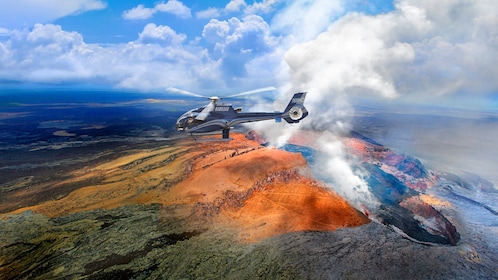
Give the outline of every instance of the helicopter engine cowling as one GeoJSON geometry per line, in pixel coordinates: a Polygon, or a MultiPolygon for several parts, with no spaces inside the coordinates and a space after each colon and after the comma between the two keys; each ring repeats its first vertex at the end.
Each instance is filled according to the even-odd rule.
{"type": "Polygon", "coordinates": [[[299,120],[303,115],[303,109],[296,106],[292,108],[291,108],[289,112],[289,117],[293,120],[299,120]]]}
{"type": "Polygon", "coordinates": [[[305,107],[299,104],[297,104],[292,107],[286,112],[286,116],[283,118],[289,123],[297,123],[301,120],[305,118],[308,114],[308,112],[305,107]]]}

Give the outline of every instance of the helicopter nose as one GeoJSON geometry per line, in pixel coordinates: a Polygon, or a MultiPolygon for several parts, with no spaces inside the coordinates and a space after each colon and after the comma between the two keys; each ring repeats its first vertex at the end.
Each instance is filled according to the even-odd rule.
{"type": "Polygon", "coordinates": [[[187,122],[187,118],[181,118],[179,119],[178,119],[175,126],[176,126],[177,131],[183,131],[185,129],[187,122]]]}

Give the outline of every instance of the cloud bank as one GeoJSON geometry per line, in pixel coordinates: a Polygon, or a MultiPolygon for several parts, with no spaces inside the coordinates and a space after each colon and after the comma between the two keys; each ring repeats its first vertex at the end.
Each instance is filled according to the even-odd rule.
{"type": "MultiPolygon", "coordinates": [[[[333,95],[333,103],[341,102],[349,95],[394,98],[402,96],[443,96],[457,93],[491,95],[496,94],[498,87],[498,75],[495,66],[498,62],[497,44],[498,9],[491,0],[475,1],[420,1],[404,0],[396,1],[392,11],[374,15],[349,10],[352,5],[349,1],[262,1],[249,5],[244,1],[230,1],[223,10],[214,8],[198,12],[213,16],[225,15],[225,18],[214,18],[207,22],[198,37],[192,38],[176,31],[173,27],[146,21],[136,40],[121,44],[88,44],[80,34],[46,22],[51,19],[86,11],[105,8],[105,3],[96,0],[54,1],[43,1],[49,11],[30,17],[28,9],[16,14],[21,4],[8,4],[0,19],[11,14],[33,21],[31,28],[13,29],[0,23],[0,80],[5,82],[80,83],[88,83],[141,90],[157,90],[171,86],[185,86],[192,90],[214,88],[238,90],[278,84],[283,91],[309,90],[309,102],[318,106],[333,95]]],[[[170,0],[148,8],[141,4],[123,13],[123,17],[129,19],[146,19],[159,12],[168,12],[186,20],[192,16],[192,10],[180,1],[170,0]]],[[[15,2],[37,7],[39,1],[22,0],[15,2]]]]}
{"type": "Polygon", "coordinates": [[[67,16],[86,12],[88,11],[105,9],[106,5],[104,1],[98,0],[73,0],[69,1],[63,0],[47,0],[43,1],[35,0],[17,0],[15,1],[2,1],[0,12],[0,27],[7,28],[15,28],[19,26],[30,27],[37,23],[44,23],[67,16]]]}
{"type": "Polygon", "coordinates": [[[122,15],[124,19],[129,20],[141,20],[151,18],[155,14],[159,12],[163,12],[172,14],[178,17],[183,19],[187,19],[191,17],[191,10],[181,2],[176,0],[169,0],[167,3],[161,2],[157,4],[152,8],[148,8],[141,4],[129,10],[124,11],[122,15]]]}
{"type": "Polygon", "coordinates": [[[492,7],[491,1],[470,2],[466,1],[441,1],[435,5],[430,1],[397,1],[393,12],[373,16],[359,13],[350,13],[331,24],[326,31],[313,40],[294,46],[287,52],[285,58],[290,68],[290,80],[300,87],[320,87],[330,92],[373,94],[389,98],[407,94],[422,94],[441,95],[461,92],[490,94],[498,89],[498,71],[492,70],[498,61],[497,51],[498,33],[494,27],[498,22],[498,9],[492,7]]]}

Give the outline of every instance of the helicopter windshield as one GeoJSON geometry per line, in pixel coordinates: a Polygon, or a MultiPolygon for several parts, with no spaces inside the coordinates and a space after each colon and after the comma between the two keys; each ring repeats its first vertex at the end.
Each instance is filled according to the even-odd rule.
{"type": "Polygon", "coordinates": [[[177,120],[176,125],[177,130],[184,130],[189,124],[193,123],[194,120],[197,116],[203,109],[202,107],[200,108],[198,108],[190,110],[181,115],[177,120]]]}

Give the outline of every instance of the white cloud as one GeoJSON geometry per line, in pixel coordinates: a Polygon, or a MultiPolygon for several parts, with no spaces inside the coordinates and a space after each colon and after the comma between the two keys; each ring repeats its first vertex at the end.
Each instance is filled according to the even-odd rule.
{"type": "Polygon", "coordinates": [[[210,19],[219,17],[221,14],[220,10],[216,8],[209,8],[207,9],[196,13],[196,16],[197,18],[210,19]]]}
{"type": "MultiPolygon", "coordinates": [[[[167,69],[181,73],[185,84],[250,88],[279,84],[284,90],[308,90],[308,104],[314,104],[318,109],[331,108],[331,119],[350,113],[346,100],[348,94],[369,94],[391,98],[408,94],[415,95],[447,94],[466,91],[485,93],[496,92],[498,87],[496,66],[498,62],[497,8],[491,0],[475,2],[459,1],[397,1],[395,11],[372,16],[359,13],[350,13],[337,19],[344,11],[344,1],[303,0],[291,2],[276,13],[270,25],[259,16],[251,15],[240,19],[235,17],[225,20],[212,20],[204,27],[202,39],[209,43],[207,48],[200,47],[199,41],[176,32],[170,27],[152,24],[147,25],[136,40],[128,44],[108,45],[86,44],[78,33],[68,32],[55,25],[38,25],[31,30],[16,30],[0,29],[0,68],[2,79],[30,82],[30,77],[49,82],[52,75],[55,83],[99,77],[99,82],[140,87],[140,79],[132,71],[141,72],[148,83],[144,88],[158,88],[165,83],[154,77],[165,75],[175,76],[177,73],[166,73],[167,69]],[[153,72],[147,79],[147,72],[161,68],[163,74],[153,72]]],[[[161,2],[153,8],[138,6],[136,11],[164,10],[170,12],[183,10],[174,7],[186,7],[178,1],[161,2]]],[[[81,12],[86,9],[103,7],[101,2],[78,0],[70,3],[81,3],[61,14],[81,12]]],[[[231,1],[227,7],[247,10],[256,4],[274,6],[281,2],[263,1],[248,5],[241,1],[231,1]]],[[[340,126],[333,121],[331,125],[340,126]]],[[[53,4],[61,2],[47,1],[53,4]]]]}
{"type": "Polygon", "coordinates": [[[275,10],[277,5],[283,2],[283,0],[264,0],[261,2],[255,2],[249,5],[243,0],[231,0],[225,7],[221,9],[217,8],[210,8],[206,10],[199,12],[196,14],[198,18],[216,18],[221,16],[234,15],[234,14],[238,16],[242,14],[246,16],[251,15],[261,15],[269,13],[275,10]]]}
{"type": "Polygon", "coordinates": [[[233,18],[227,21],[211,21],[212,27],[206,27],[206,38],[220,48],[209,50],[186,42],[186,35],[175,32],[171,27],[151,23],[146,25],[136,40],[125,44],[103,45],[85,43],[80,33],[64,31],[59,25],[47,24],[36,24],[32,30],[27,29],[12,31],[0,43],[0,76],[2,81],[46,83],[52,84],[65,83],[85,83],[106,85],[144,90],[162,90],[170,86],[181,87],[192,90],[199,88],[216,88],[221,89],[229,87],[233,90],[242,90],[271,85],[273,80],[272,69],[272,61],[280,61],[280,57],[271,56],[273,40],[269,33],[268,25],[259,17],[252,16],[242,19],[233,18]],[[214,33],[208,36],[210,29],[214,33]],[[260,66],[266,69],[260,71],[260,66]]]}
{"type": "MultiPolygon", "coordinates": [[[[268,25],[261,17],[254,15],[250,15],[241,20],[235,17],[233,17],[225,21],[213,19],[204,27],[203,36],[207,42],[211,43],[212,47],[212,58],[220,60],[221,71],[235,83],[238,82],[238,78],[244,78],[248,76],[248,66],[251,62],[260,57],[267,57],[272,54],[275,48],[277,39],[271,36],[268,25]]],[[[271,61],[267,61],[266,70],[270,65],[275,70],[271,61]]]]}
{"type": "Polygon", "coordinates": [[[275,6],[280,3],[284,1],[281,0],[264,0],[261,2],[256,2],[256,1],[251,5],[246,6],[244,10],[245,15],[246,14],[265,14],[270,12],[273,11],[275,6]]]}
{"type": "Polygon", "coordinates": [[[146,8],[141,4],[129,10],[123,12],[123,18],[129,20],[133,20],[146,19],[152,17],[157,11],[156,9],[150,8],[146,8]]]}
{"type": "Polygon", "coordinates": [[[4,28],[0,27],[0,36],[7,36],[11,33],[10,32],[7,28],[4,28]]]}
{"type": "Polygon", "coordinates": [[[186,35],[175,32],[172,28],[151,23],[146,25],[135,41],[124,44],[107,45],[87,44],[79,33],[64,31],[59,25],[47,24],[36,24],[32,30],[25,29],[12,31],[0,41],[0,76],[3,81],[32,82],[56,84],[61,83],[88,83],[130,88],[141,90],[161,90],[170,86],[183,87],[192,90],[199,88],[219,88],[234,87],[238,90],[272,85],[273,77],[271,73],[274,68],[271,64],[275,60],[280,61],[279,57],[271,56],[273,40],[270,36],[268,26],[261,18],[254,16],[241,20],[234,18],[227,21],[212,21],[206,28],[206,39],[220,48],[211,50],[186,42],[186,35]],[[259,71],[259,67],[265,67],[264,71],[259,71]],[[265,55],[271,58],[265,60],[265,55]]]}
{"type": "Polygon", "coordinates": [[[145,26],[143,31],[139,35],[138,42],[146,44],[151,43],[155,43],[167,45],[173,45],[177,46],[182,44],[186,40],[186,35],[182,34],[178,34],[168,26],[158,26],[152,23],[150,23],[145,26]]]}
{"type": "Polygon", "coordinates": [[[228,35],[231,30],[231,28],[228,22],[226,21],[221,21],[217,19],[211,19],[210,22],[205,25],[203,31],[202,35],[208,42],[216,44],[224,41],[226,36],[228,35]]]}
{"type": "Polygon", "coordinates": [[[148,8],[141,4],[129,10],[124,11],[122,14],[123,18],[128,20],[132,20],[147,19],[151,17],[158,12],[164,12],[169,13],[175,15],[180,18],[185,19],[191,18],[191,10],[187,7],[181,2],[176,0],[170,0],[166,3],[162,2],[157,4],[152,8],[148,8]]]}
{"type": "Polygon", "coordinates": [[[81,69],[77,57],[81,55],[84,56],[93,50],[83,43],[81,35],[75,32],[66,32],[61,30],[60,26],[50,24],[44,25],[40,24],[36,24],[32,31],[28,32],[24,31],[17,31],[7,43],[0,43],[0,46],[7,50],[7,56],[2,59],[5,64],[0,70],[0,76],[7,80],[17,80],[29,82],[42,82],[63,81],[67,79],[78,80],[87,77],[89,73],[81,69]]]}
{"type": "Polygon", "coordinates": [[[344,1],[316,0],[303,0],[299,1],[291,1],[276,14],[272,20],[271,25],[272,30],[292,37],[292,43],[307,41],[316,37],[319,33],[324,31],[344,11],[344,1]]]}
{"type": "Polygon", "coordinates": [[[60,26],[51,24],[37,24],[31,31],[27,30],[17,31],[6,41],[0,41],[0,77],[5,81],[48,83],[52,84],[63,83],[87,83],[107,85],[145,90],[163,89],[172,85],[189,85],[196,78],[191,68],[196,65],[201,65],[206,58],[205,52],[199,48],[191,48],[187,51],[181,44],[186,36],[182,34],[178,34],[168,27],[150,24],[145,27],[136,41],[125,44],[102,46],[94,44],[86,44],[79,33],[63,31],[60,26]]]}
{"type": "MultiPolygon", "coordinates": [[[[371,16],[357,13],[348,14],[331,24],[328,29],[313,40],[293,46],[286,54],[285,58],[289,65],[290,78],[295,88],[312,89],[318,93],[309,95],[311,101],[320,104],[328,99],[341,94],[371,94],[391,98],[408,94],[425,96],[450,94],[460,92],[489,94],[498,90],[498,72],[493,68],[498,62],[497,34],[496,27],[498,15],[498,8],[492,7],[491,1],[470,2],[466,1],[408,1],[396,1],[396,8],[393,12],[371,16]]],[[[320,29],[321,24],[309,24],[315,29],[320,29]]],[[[284,26],[288,23],[283,21],[280,26],[284,26]]],[[[286,16],[289,11],[283,11],[286,16]]]]}
{"type": "Polygon", "coordinates": [[[74,0],[70,1],[64,0],[46,0],[42,1],[38,0],[17,0],[15,1],[2,1],[0,12],[0,27],[11,29],[26,27],[30,27],[37,23],[45,23],[51,21],[70,15],[81,13],[88,11],[104,9],[106,6],[105,2],[98,0],[74,0]]]}
{"type": "Polygon", "coordinates": [[[225,11],[230,12],[237,12],[241,11],[242,8],[247,6],[247,5],[244,0],[231,0],[225,7],[225,11]]]}
{"type": "MultiPolygon", "coordinates": [[[[400,9],[417,6],[425,15],[431,27],[418,32],[417,36],[406,42],[413,47],[415,54],[415,60],[400,67],[394,76],[400,93],[425,96],[436,95],[446,95],[456,93],[479,94],[488,94],[498,92],[498,71],[494,70],[498,62],[498,33],[496,29],[498,22],[498,7],[491,1],[484,1],[475,2],[461,1],[440,1],[436,4],[426,1],[417,2],[409,1],[402,1],[396,6],[400,9]]],[[[399,41],[407,40],[398,34],[394,39],[399,41]]]]}
{"type": "Polygon", "coordinates": [[[189,8],[185,6],[182,2],[175,0],[170,0],[166,3],[160,3],[155,6],[155,9],[162,12],[167,12],[175,15],[179,17],[184,19],[192,17],[191,16],[191,12],[189,8]]]}
{"type": "MultiPolygon", "coordinates": [[[[341,93],[359,88],[374,92],[386,97],[395,97],[397,93],[392,78],[391,70],[398,65],[414,59],[414,53],[412,47],[405,43],[390,40],[385,36],[396,26],[392,24],[391,16],[369,17],[359,14],[351,14],[338,21],[313,41],[299,44],[291,48],[285,57],[292,73],[291,80],[298,82],[302,86],[310,87],[325,94],[341,93]]],[[[321,102],[321,98],[317,97],[317,102],[321,102]]]]}

